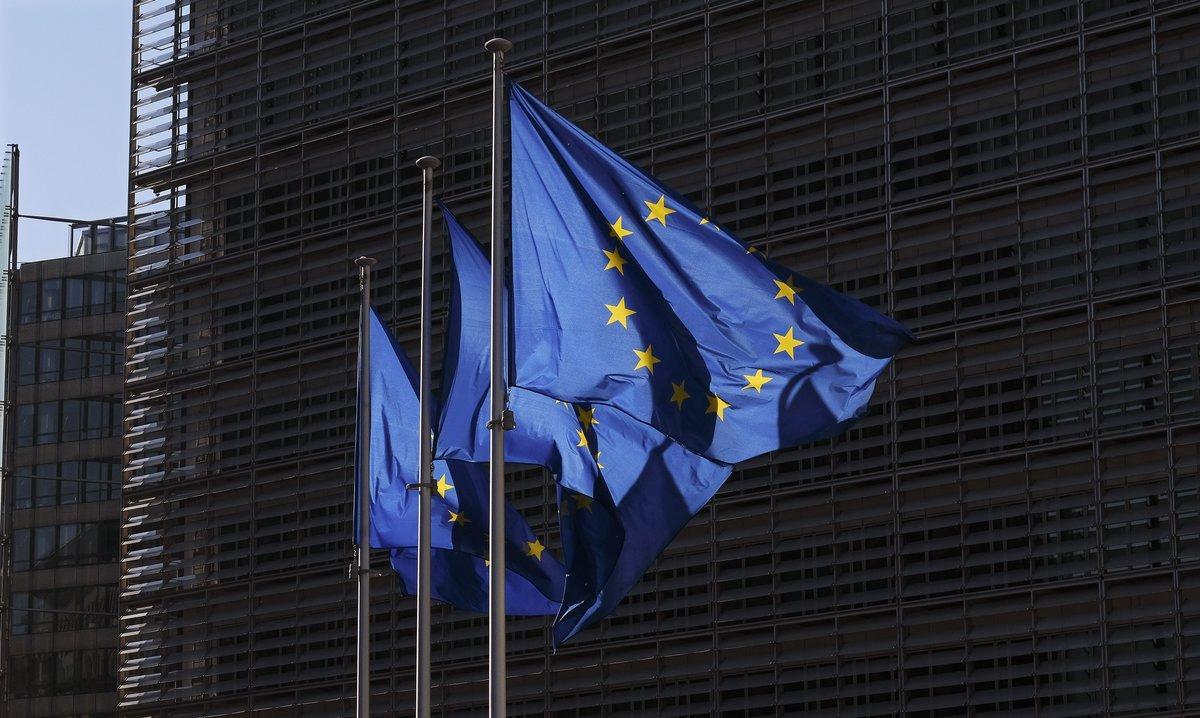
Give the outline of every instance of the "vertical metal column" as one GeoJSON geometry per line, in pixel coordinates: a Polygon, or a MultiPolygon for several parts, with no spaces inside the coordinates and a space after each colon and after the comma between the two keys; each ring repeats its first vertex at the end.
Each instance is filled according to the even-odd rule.
{"type": "Polygon", "coordinates": [[[0,501],[0,598],[0,664],[0,698],[13,695],[10,653],[12,614],[12,532],[14,504],[14,478],[10,461],[15,449],[15,418],[12,399],[8,394],[9,389],[16,386],[17,366],[17,314],[19,298],[19,279],[17,259],[19,208],[20,150],[15,143],[9,147],[10,163],[10,183],[8,196],[0,197],[0,207],[7,206],[7,212],[0,215],[0,221],[8,221],[8,256],[3,278],[6,303],[0,310],[5,312],[6,322],[1,339],[4,344],[4,363],[0,381],[4,381],[4,389],[0,393],[0,406],[2,410],[0,437],[0,501]]]}
{"type": "Polygon", "coordinates": [[[357,416],[358,427],[357,466],[357,513],[359,517],[355,556],[355,575],[357,582],[356,653],[356,718],[367,718],[370,714],[370,449],[371,438],[370,403],[370,272],[377,259],[363,256],[354,261],[359,270],[360,298],[357,416]]]}
{"type": "Polygon", "coordinates": [[[506,392],[504,382],[505,359],[504,342],[505,253],[503,223],[503,167],[504,53],[512,48],[512,43],[502,38],[494,38],[485,43],[485,49],[493,53],[492,99],[491,208],[490,414],[492,418],[488,425],[490,438],[489,529],[489,718],[503,718],[506,714],[505,519],[505,489],[504,432],[507,421],[506,392]]]}
{"type": "Polygon", "coordinates": [[[440,160],[431,156],[422,156],[415,164],[422,170],[423,190],[421,245],[419,396],[419,470],[416,475],[419,495],[417,582],[417,634],[415,688],[415,718],[430,718],[431,652],[430,564],[431,556],[432,446],[431,424],[432,388],[431,298],[433,171],[440,166],[440,160]]]}

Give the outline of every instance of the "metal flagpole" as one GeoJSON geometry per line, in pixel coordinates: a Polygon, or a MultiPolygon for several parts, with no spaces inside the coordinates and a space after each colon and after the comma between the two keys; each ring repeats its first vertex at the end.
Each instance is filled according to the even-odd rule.
{"type": "Polygon", "coordinates": [[[370,444],[371,440],[370,403],[370,272],[377,259],[361,256],[354,262],[359,269],[360,293],[357,418],[358,423],[357,492],[358,535],[355,556],[355,576],[357,580],[356,655],[356,718],[368,718],[370,711],[370,666],[370,444]]]}
{"type": "Polygon", "coordinates": [[[422,170],[423,182],[420,324],[419,397],[419,454],[420,470],[418,474],[419,507],[417,577],[417,640],[415,688],[415,718],[430,718],[431,653],[430,640],[431,629],[430,588],[432,478],[431,391],[432,352],[431,333],[431,294],[433,171],[440,166],[440,160],[431,156],[422,156],[415,164],[422,170]]]}
{"type": "Polygon", "coordinates": [[[488,425],[490,438],[489,529],[489,718],[502,718],[506,715],[505,524],[505,490],[504,431],[513,424],[507,408],[504,381],[505,358],[504,341],[505,252],[503,228],[503,118],[504,98],[503,73],[504,53],[512,48],[512,43],[502,38],[494,38],[485,43],[485,49],[493,53],[492,99],[491,216],[490,406],[491,420],[488,425]]]}

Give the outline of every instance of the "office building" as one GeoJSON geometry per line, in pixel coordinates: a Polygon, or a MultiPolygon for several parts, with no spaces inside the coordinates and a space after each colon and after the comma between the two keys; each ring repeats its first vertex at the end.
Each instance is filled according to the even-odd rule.
{"type": "MultiPolygon", "coordinates": [[[[565,115],[690,197],[720,223],[779,261],[883,310],[919,334],[879,386],[870,414],[841,438],[748,461],[610,618],[553,655],[544,619],[511,620],[509,698],[511,715],[1143,715],[1200,711],[1200,178],[1200,3],[1188,0],[908,2],[903,0],[451,1],[140,0],[136,3],[130,210],[165,224],[131,233],[127,406],[121,698],[127,716],[350,715],[353,709],[353,584],[349,579],[357,255],[377,256],[375,304],[414,350],[418,261],[419,155],[441,157],[437,188],[470,228],[487,236],[490,36],[512,39],[510,74],[565,115]]],[[[434,700],[445,715],[479,715],[486,702],[486,620],[439,609],[434,630],[434,700]]],[[[373,626],[376,711],[402,715],[412,704],[413,602],[378,580],[373,626]]],[[[554,550],[556,521],[549,478],[532,471],[512,478],[512,497],[554,550]]]]}
{"type": "Polygon", "coordinates": [[[4,450],[4,535],[2,657],[5,714],[14,718],[115,717],[117,704],[117,613],[125,311],[126,231],[123,219],[71,226],[72,256],[21,264],[11,282],[5,400],[7,420],[4,450]]]}

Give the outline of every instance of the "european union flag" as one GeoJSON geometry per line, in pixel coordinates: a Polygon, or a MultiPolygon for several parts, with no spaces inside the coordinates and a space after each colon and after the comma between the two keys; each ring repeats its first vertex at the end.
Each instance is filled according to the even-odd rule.
{"type": "MultiPolygon", "coordinates": [[[[371,343],[370,389],[371,403],[370,491],[371,547],[393,549],[392,562],[406,593],[415,593],[418,493],[407,488],[416,481],[415,470],[418,465],[418,440],[419,403],[414,370],[373,309],[370,317],[371,343]]],[[[486,466],[455,460],[436,460],[433,467],[435,488],[431,525],[431,596],[466,610],[486,612],[488,605],[487,567],[488,481],[486,466]]],[[[543,554],[544,545],[516,510],[508,505],[506,519],[507,550],[506,611],[514,615],[555,615],[564,589],[564,568],[551,554],[543,554]]]]}
{"type": "MultiPolygon", "coordinates": [[[[567,570],[561,610],[554,625],[555,644],[560,644],[612,611],[681,528],[707,502],[728,476],[731,468],[695,454],[655,429],[608,405],[569,404],[530,390],[511,388],[508,402],[517,427],[505,435],[507,460],[544,466],[555,472],[559,486],[559,514],[567,570]]],[[[444,377],[452,377],[453,387],[446,392],[447,403],[455,405],[443,411],[439,435],[439,455],[486,462],[487,456],[486,432],[489,329],[487,325],[490,265],[470,234],[444,208],[454,264],[444,377]]]]}
{"type": "Polygon", "coordinates": [[[684,200],[512,83],[510,105],[512,148],[512,215],[515,385],[566,401],[613,405],[707,457],[727,464],[836,433],[865,410],[878,376],[910,336],[903,327],[857,301],[766,261],[684,200]]]}

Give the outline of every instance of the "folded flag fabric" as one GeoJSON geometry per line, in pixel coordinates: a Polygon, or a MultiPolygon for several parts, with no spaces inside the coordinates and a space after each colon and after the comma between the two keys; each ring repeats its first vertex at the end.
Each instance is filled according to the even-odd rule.
{"type": "MultiPolygon", "coordinates": [[[[488,612],[488,527],[489,523],[488,470],[485,464],[438,460],[434,462],[434,475],[437,488],[431,520],[431,596],[461,609],[484,613],[488,612]]],[[[531,530],[519,512],[507,504],[506,519],[506,613],[510,615],[556,615],[559,610],[565,579],[563,566],[531,530]]],[[[417,549],[411,546],[392,551],[391,564],[400,578],[403,592],[411,595],[416,593],[417,549]]],[[[414,500],[411,525],[415,536],[416,521],[414,500]]]]}
{"type": "Polygon", "coordinates": [[[911,336],[902,326],[853,299],[765,260],[679,196],[538,101],[516,83],[510,83],[512,158],[513,329],[511,333],[515,368],[512,384],[566,401],[614,405],[707,458],[728,464],[837,433],[866,409],[878,375],[911,336]]]}
{"type": "MultiPolygon", "coordinates": [[[[561,610],[553,625],[556,646],[611,612],[673,538],[729,476],[730,467],[695,454],[654,428],[609,405],[573,405],[530,390],[511,388],[508,407],[513,411],[516,428],[505,433],[506,460],[544,466],[555,473],[559,486],[559,515],[567,570],[561,610]]],[[[439,434],[439,455],[486,462],[489,452],[486,438],[489,338],[487,322],[489,295],[490,265],[474,239],[444,207],[454,266],[443,377],[451,377],[452,385],[444,394],[454,411],[443,411],[439,434]]]]}
{"type": "MultiPolygon", "coordinates": [[[[391,560],[406,593],[415,593],[418,492],[409,488],[416,480],[419,452],[418,441],[419,403],[413,367],[373,309],[370,318],[371,343],[369,379],[371,435],[370,458],[370,547],[393,549],[391,560]]],[[[455,460],[436,460],[433,466],[434,491],[431,524],[431,596],[465,610],[486,612],[488,607],[487,565],[488,479],[486,466],[455,460]]],[[[565,582],[564,569],[513,507],[506,507],[506,610],[511,615],[555,615],[559,610],[565,582]]]]}

